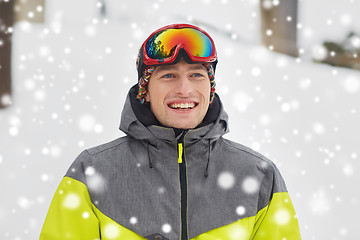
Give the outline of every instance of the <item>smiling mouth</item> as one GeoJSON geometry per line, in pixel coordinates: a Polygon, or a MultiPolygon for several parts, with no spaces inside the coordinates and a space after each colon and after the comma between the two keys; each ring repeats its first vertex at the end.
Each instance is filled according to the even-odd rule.
{"type": "Polygon", "coordinates": [[[189,110],[195,108],[198,104],[199,103],[191,102],[189,103],[173,103],[168,105],[171,109],[182,110],[189,110]]]}

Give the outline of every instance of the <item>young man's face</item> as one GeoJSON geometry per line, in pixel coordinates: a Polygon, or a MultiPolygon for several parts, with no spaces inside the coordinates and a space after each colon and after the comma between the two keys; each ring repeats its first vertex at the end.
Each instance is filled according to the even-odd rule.
{"type": "Polygon", "coordinates": [[[157,66],[153,73],[152,73],[148,84],[148,92],[145,98],[150,104],[151,109],[157,119],[163,126],[184,129],[192,129],[197,127],[202,121],[208,110],[210,98],[210,80],[206,68],[201,64],[189,64],[182,59],[177,64],[171,65],[157,66]]]}

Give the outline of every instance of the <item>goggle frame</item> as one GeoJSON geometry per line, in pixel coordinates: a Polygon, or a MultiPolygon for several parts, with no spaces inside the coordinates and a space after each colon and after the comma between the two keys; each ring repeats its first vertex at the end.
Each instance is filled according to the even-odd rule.
{"type": "Polygon", "coordinates": [[[195,26],[188,24],[171,24],[173,25],[168,25],[161,28],[152,33],[144,42],[141,47],[142,63],[149,66],[154,65],[159,65],[172,64],[176,60],[181,49],[185,51],[187,55],[192,62],[205,63],[213,63],[217,62],[217,55],[215,45],[213,40],[208,33],[201,29],[195,26]],[[173,29],[182,29],[187,28],[194,29],[200,32],[206,36],[211,42],[212,46],[212,52],[210,56],[206,57],[202,57],[194,56],[187,47],[187,46],[182,43],[178,44],[174,52],[170,57],[163,59],[154,59],[148,56],[146,46],[148,42],[154,35],[166,30],[173,29]]]}

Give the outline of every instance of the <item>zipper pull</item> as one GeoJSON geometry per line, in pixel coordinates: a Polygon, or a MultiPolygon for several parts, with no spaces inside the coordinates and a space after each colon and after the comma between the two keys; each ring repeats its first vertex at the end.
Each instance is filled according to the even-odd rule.
{"type": "Polygon", "coordinates": [[[182,163],[182,159],[183,147],[182,143],[178,143],[178,163],[182,163]]]}

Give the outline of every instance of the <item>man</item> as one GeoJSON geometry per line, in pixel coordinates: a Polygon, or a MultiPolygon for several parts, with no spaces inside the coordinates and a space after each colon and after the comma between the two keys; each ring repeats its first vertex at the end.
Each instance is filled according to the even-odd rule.
{"type": "Polygon", "coordinates": [[[122,114],[120,128],[127,136],[82,152],[74,162],[61,182],[52,202],[40,236],[40,240],[71,239],[77,240],[112,239],[140,240],[145,239],[243,240],[247,239],[260,240],[299,240],[300,236],[297,219],[283,180],[278,170],[272,162],[253,150],[223,138],[222,135],[228,132],[228,120],[219,97],[215,92],[214,74],[217,61],[217,57],[214,43],[210,36],[200,28],[186,24],[176,24],[161,28],[150,35],[141,47],[137,63],[139,83],[130,89],[122,114]]]}

